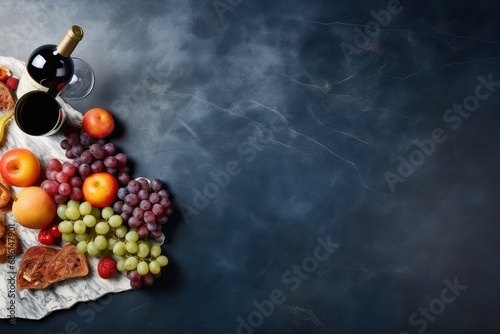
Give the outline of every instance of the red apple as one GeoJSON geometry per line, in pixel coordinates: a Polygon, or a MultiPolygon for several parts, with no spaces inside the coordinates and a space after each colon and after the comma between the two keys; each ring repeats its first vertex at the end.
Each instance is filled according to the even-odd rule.
{"type": "Polygon", "coordinates": [[[100,172],[98,173],[94,173],[87,177],[84,181],[82,187],[83,196],[85,201],[89,202],[92,206],[100,208],[106,207],[111,205],[114,201],[116,199],[119,186],[117,181],[115,177],[111,174],[107,172],[100,172]]]}
{"type": "Polygon", "coordinates": [[[10,185],[18,187],[25,187],[32,186],[39,178],[41,171],[41,166],[39,160],[35,154],[29,150],[24,148],[13,148],[3,154],[0,160],[0,173],[3,179],[10,185]]]}
{"type": "Polygon", "coordinates": [[[92,108],[85,113],[82,120],[82,125],[85,131],[90,135],[95,138],[102,138],[106,137],[111,134],[114,128],[114,119],[110,112],[102,108],[92,108]]]}

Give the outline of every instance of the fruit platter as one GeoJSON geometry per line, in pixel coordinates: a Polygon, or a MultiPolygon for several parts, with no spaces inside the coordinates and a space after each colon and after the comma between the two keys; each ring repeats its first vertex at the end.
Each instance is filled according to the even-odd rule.
{"type": "MultiPolygon", "coordinates": [[[[0,111],[0,202],[0,237],[3,243],[0,247],[0,279],[0,304],[7,306],[0,309],[0,318],[40,319],[55,311],[69,308],[80,302],[95,300],[109,293],[117,293],[146,287],[154,283],[169,260],[162,252],[163,235],[161,226],[167,222],[172,210],[167,189],[159,178],[146,178],[133,175],[128,165],[126,153],[121,151],[107,138],[113,129],[112,113],[102,108],[94,108],[83,113],[74,109],[61,98],[56,97],[65,114],[65,122],[59,131],[49,136],[31,136],[22,131],[12,116],[11,105],[0,111]]],[[[7,78],[1,79],[2,89],[9,88],[15,100],[16,78],[21,76],[24,66],[22,61],[8,57],[0,57],[0,65],[7,73],[7,78]],[[14,78],[6,85],[8,78],[14,78]]]]}

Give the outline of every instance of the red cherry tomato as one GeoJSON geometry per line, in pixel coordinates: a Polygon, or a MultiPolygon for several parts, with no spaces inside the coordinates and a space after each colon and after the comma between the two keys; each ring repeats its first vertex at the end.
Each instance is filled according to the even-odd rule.
{"type": "Polygon", "coordinates": [[[58,224],[54,224],[50,226],[48,230],[53,237],[54,235],[54,238],[60,238],[62,237],[62,233],[60,232],[58,228],[58,224]]]}
{"type": "Polygon", "coordinates": [[[50,230],[41,230],[38,235],[38,239],[41,244],[51,246],[49,245],[53,245],[55,240],[54,236],[48,231],[50,230]]]}

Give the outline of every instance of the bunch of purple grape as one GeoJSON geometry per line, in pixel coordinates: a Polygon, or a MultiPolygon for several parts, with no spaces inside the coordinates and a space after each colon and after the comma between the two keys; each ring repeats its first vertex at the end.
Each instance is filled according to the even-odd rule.
{"type": "Polygon", "coordinates": [[[59,204],[64,203],[69,199],[78,201],[83,198],[82,188],[83,180],[78,174],[77,168],[75,164],[68,162],[61,163],[58,159],[54,158],[48,159],[45,177],[46,175],[46,180],[42,181],[41,186],[49,195],[53,196],[55,202],[59,204]]]}
{"type": "Polygon", "coordinates": [[[91,174],[94,173],[105,171],[115,176],[120,184],[124,186],[130,181],[129,168],[126,154],[118,152],[114,144],[103,139],[95,139],[82,129],[71,127],[65,134],[65,138],[61,142],[61,148],[65,150],[65,154],[68,159],[74,159],[77,166],[79,175],[84,179],[91,174]]]}
{"type": "Polygon", "coordinates": [[[136,229],[140,238],[146,238],[149,236],[155,239],[159,239],[162,235],[162,230],[161,225],[165,224],[172,213],[171,203],[169,199],[169,192],[163,188],[162,180],[156,179],[150,181],[144,178],[130,180],[125,187],[121,187],[118,191],[118,200],[114,203],[113,208],[115,212],[120,214],[124,221],[131,227],[136,229]]]}

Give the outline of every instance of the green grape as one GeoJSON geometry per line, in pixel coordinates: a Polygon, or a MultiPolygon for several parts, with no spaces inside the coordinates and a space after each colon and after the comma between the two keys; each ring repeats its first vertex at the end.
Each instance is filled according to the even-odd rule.
{"type": "Polygon", "coordinates": [[[125,259],[122,258],[117,261],[117,269],[122,272],[126,271],[127,269],[125,267],[125,259]]]}
{"type": "Polygon", "coordinates": [[[86,253],[87,251],[87,242],[85,241],[79,241],[77,245],[76,246],[78,252],[82,253],[86,253]]]}
{"type": "Polygon", "coordinates": [[[148,256],[150,249],[149,245],[145,242],[140,242],[138,245],[137,255],[142,258],[144,258],[148,256]]]}
{"type": "Polygon", "coordinates": [[[66,215],[66,211],[67,207],[65,204],[59,204],[57,208],[57,215],[60,219],[64,220],[66,220],[68,219],[66,215]]]}
{"type": "Polygon", "coordinates": [[[163,267],[167,265],[169,261],[167,257],[168,256],[162,255],[161,255],[157,257],[156,260],[160,265],[161,266],[163,267]]]}
{"type": "Polygon", "coordinates": [[[117,241],[113,248],[113,253],[118,256],[120,256],[124,255],[126,251],[126,247],[124,242],[122,241],[117,241]]]}
{"type": "Polygon", "coordinates": [[[124,238],[127,233],[127,227],[124,225],[120,225],[122,226],[117,227],[115,231],[115,235],[119,238],[124,238]]]}
{"type": "Polygon", "coordinates": [[[92,209],[92,205],[88,202],[85,201],[80,204],[79,209],[81,216],[91,215],[90,214],[92,209]]]}
{"type": "Polygon", "coordinates": [[[127,241],[126,244],[126,249],[129,253],[134,254],[138,251],[138,246],[136,242],[132,241],[127,241]]]}
{"type": "Polygon", "coordinates": [[[95,226],[95,232],[99,234],[103,235],[109,232],[110,228],[109,224],[107,222],[101,221],[102,222],[98,222],[95,226]]]}
{"type": "Polygon", "coordinates": [[[58,230],[62,233],[69,233],[73,232],[73,225],[71,221],[65,220],[58,224],[58,230]]]}
{"type": "Polygon", "coordinates": [[[94,242],[95,246],[100,250],[103,250],[107,248],[107,239],[106,237],[102,235],[99,235],[95,237],[94,242]]]}
{"type": "Polygon", "coordinates": [[[114,213],[114,212],[113,208],[108,206],[109,207],[105,207],[101,210],[101,214],[102,218],[107,219],[109,219],[114,213]]]}
{"type": "Polygon", "coordinates": [[[83,217],[83,221],[87,227],[94,227],[96,225],[97,221],[95,217],[91,215],[87,215],[83,217]]]}
{"type": "Polygon", "coordinates": [[[142,261],[137,264],[137,272],[141,275],[146,275],[149,271],[149,265],[144,261],[142,261]]]}
{"type": "Polygon", "coordinates": [[[75,239],[77,242],[84,241],[88,241],[89,237],[89,234],[88,233],[85,233],[81,234],[77,234],[75,235],[75,239]]]}
{"type": "Polygon", "coordinates": [[[101,211],[100,209],[96,207],[92,207],[91,212],[90,214],[96,218],[97,219],[101,218],[101,211]]]}
{"type": "Polygon", "coordinates": [[[75,200],[69,200],[67,203],[67,207],[79,208],[80,204],[80,202],[75,200]]]}
{"type": "Polygon", "coordinates": [[[124,265],[127,270],[132,270],[136,269],[138,264],[138,260],[134,257],[128,257],[125,261],[124,265]]]}
{"type": "Polygon", "coordinates": [[[161,247],[159,245],[155,244],[151,246],[150,252],[151,256],[155,258],[159,256],[161,253],[161,247]]]}
{"type": "Polygon", "coordinates": [[[100,251],[95,244],[94,241],[89,241],[87,245],[87,253],[92,256],[98,256],[100,252],[100,251]]]}
{"type": "Polygon", "coordinates": [[[128,241],[136,242],[139,238],[138,233],[135,231],[131,230],[125,235],[125,239],[128,241]]]}
{"type": "Polygon", "coordinates": [[[72,233],[62,233],[61,239],[63,240],[61,241],[68,243],[73,241],[75,237],[75,233],[71,232],[72,233]]]}
{"type": "Polygon", "coordinates": [[[66,214],[67,218],[74,221],[80,218],[80,212],[78,208],[79,207],[69,206],[68,206],[66,210],[66,214]]]}
{"type": "Polygon", "coordinates": [[[152,274],[156,274],[160,273],[161,269],[161,266],[158,261],[154,260],[149,263],[149,270],[152,274]]]}
{"type": "Polygon", "coordinates": [[[116,228],[122,225],[123,221],[123,218],[119,215],[113,215],[108,219],[108,223],[111,227],[116,228]]]}
{"type": "Polygon", "coordinates": [[[109,238],[107,241],[107,249],[112,250],[113,250],[114,245],[117,243],[117,240],[113,238],[109,238]]]}
{"type": "Polygon", "coordinates": [[[80,235],[85,233],[87,227],[83,220],[78,220],[74,222],[73,228],[75,233],[80,235]]]}

